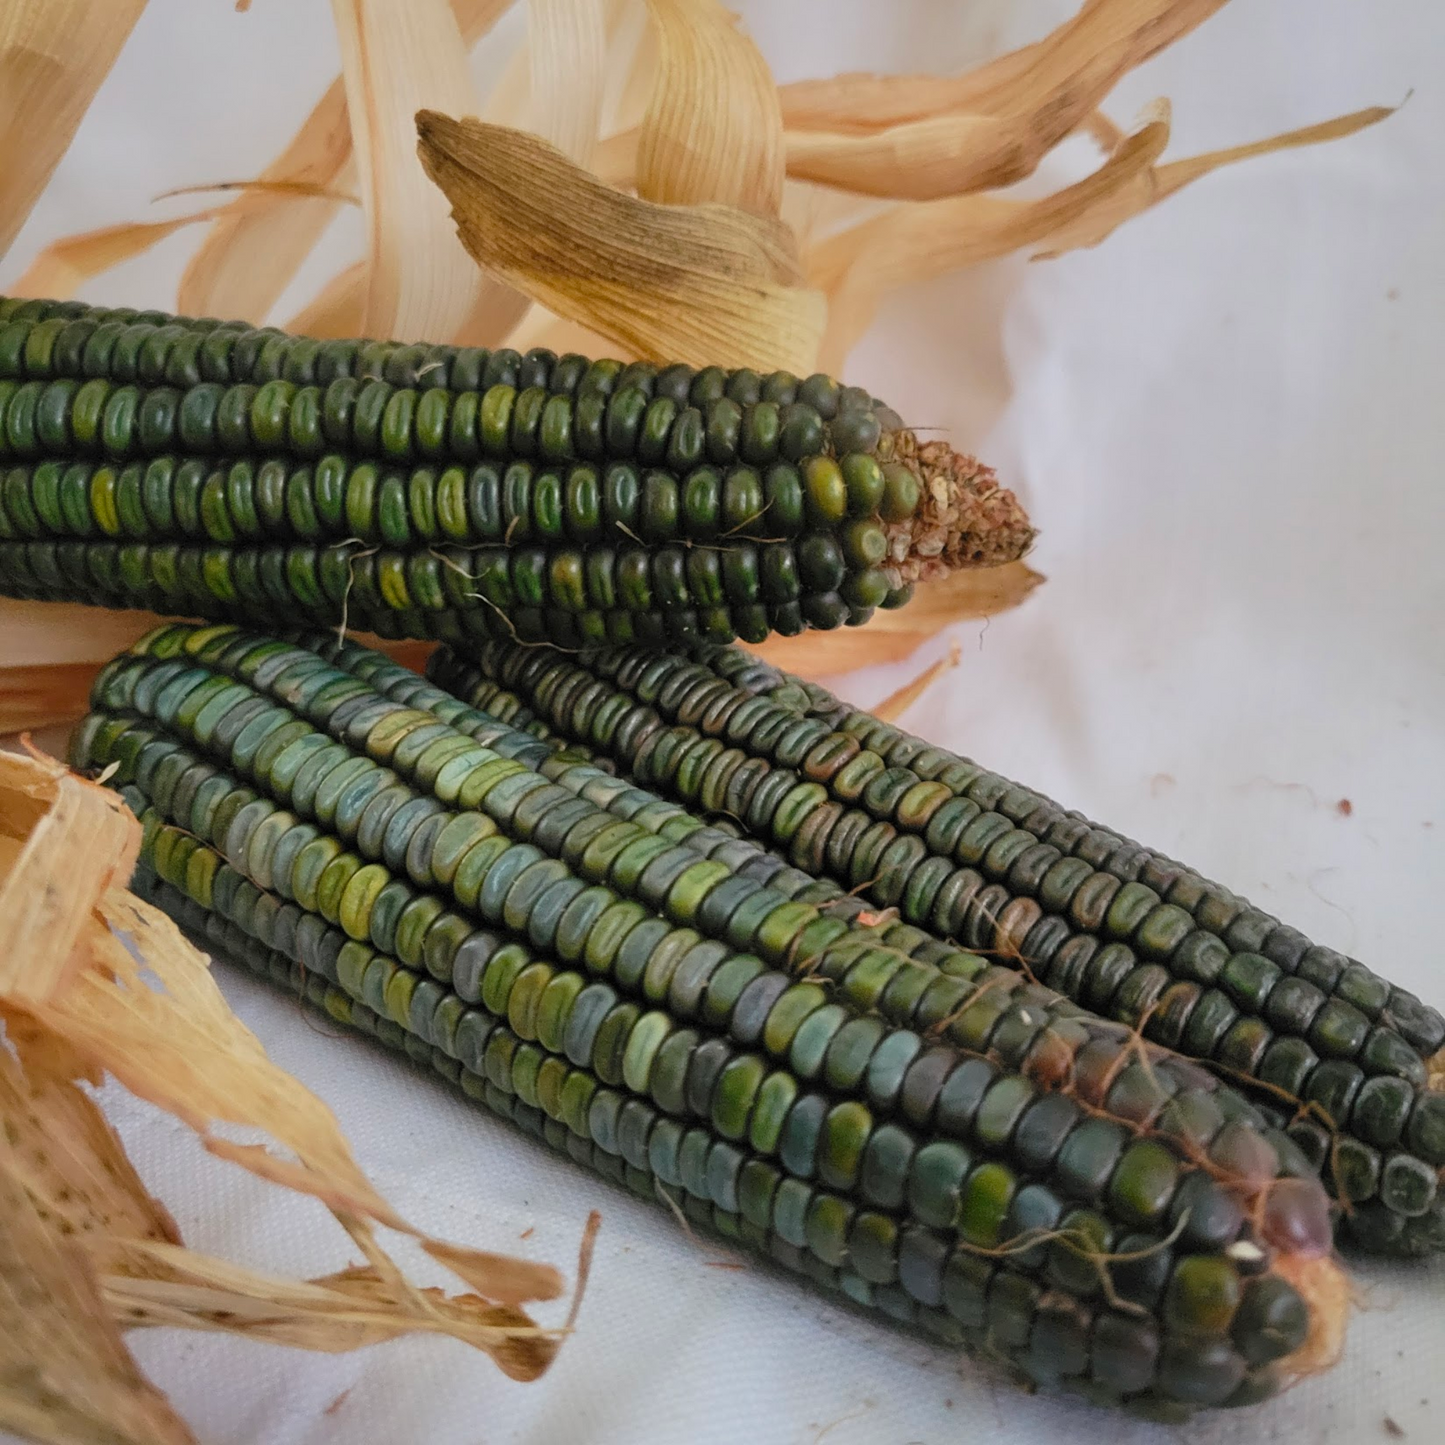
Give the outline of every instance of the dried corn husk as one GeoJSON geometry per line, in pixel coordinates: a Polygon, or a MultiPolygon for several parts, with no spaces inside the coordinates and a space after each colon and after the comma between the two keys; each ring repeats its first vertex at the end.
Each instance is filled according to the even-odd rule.
{"type": "MultiPolygon", "coordinates": [[[[427,1237],[396,1214],[361,1173],[328,1107],[268,1059],[262,1045],[229,1010],[203,959],[166,918],[122,888],[139,848],[140,826],[116,795],[39,756],[0,753],[0,906],[9,945],[0,960],[0,1012],[13,1053],[0,1049],[0,1109],[8,1128],[0,1162],[0,1424],[46,1440],[185,1441],[192,1437],[135,1369],[118,1329],[157,1324],[224,1330],[309,1349],[349,1350],[419,1329],[449,1335],[484,1351],[514,1379],[534,1379],[549,1366],[566,1330],[539,1328],[524,1307],[559,1297],[565,1285],[555,1268],[427,1237]],[[211,1153],[324,1203],[356,1244],[362,1263],[310,1282],[277,1279],[183,1248],[172,1217],[141,1183],[92,1097],[77,1086],[107,1073],[191,1126],[211,1153]],[[457,1295],[412,1286],[379,1243],[377,1225],[411,1234],[468,1287],[457,1295]],[[286,1153],[224,1138],[212,1129],[220,1120],[260,1130],[286,1153]]],[[[595,1221],[588,1226],[578,1281],[583,1279],[595,1221]]]]}
{"type": "Polygon", "coordinates": [[[823,322],[823,297],[798,285],[791,236],[779,222],[732,207],[716,205],[667,206],[629,197],[602,184],[541,139],[518,131],[425,111],[418,118],[423,164],[451,203],[458,232],[476,261],[554,311],[631,346],[643,357],[810,372],[823,322]]]}
{"type": "Polygon", "coordinates": [[[116,0],[102,7],[85,0],[13,0],[0,9],[0,152],[5,158],[0,171],[0,254],[4,253],[25,221],[71,141],[89,105],[144,9],[145,0],[116,0]]]}
{"type": "Polygon", "coordinates": [[[962,570],[942,579],[919,584],[912,600],[899,610],[879,610],[865,626],[789,637],[775,637],[750,648],[781,668],[813,680],[865,667],[904,659],[947,626],[962,621],[986,619],[1020,604],[1045,578],[1021,561],[994,568],[962,570]]]}
{"type": "Polygon", "coordinates": [[[768,66],[754,44],[737,27],[736,18],[713,0],[647,0],[657,42],[657,74],[637,142],[637,191],[645,199],[676,204],[718,202],[766,215],[779,214],[784,176],[783,131],[780,105],[768,66]]]}

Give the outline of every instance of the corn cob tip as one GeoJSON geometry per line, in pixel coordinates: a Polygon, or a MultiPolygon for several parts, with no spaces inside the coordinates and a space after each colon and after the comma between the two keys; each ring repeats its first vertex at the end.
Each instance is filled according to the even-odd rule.
{"type": "Polygon", "coordinates": [[[1426,1059],[1427,1081],[1427,1086],[1430,1090],[1445,1091],[1445,1047],[1426,1059]]]}
{"type": "Polygon", "coordinates": [[[1030,549],[1037,534],[1015,493],[999,486],[993,469],[939,441],[920,443],[912,431],[900,430],[887,439],[879,451],[918,474],[921,494],[917,508],[909,517],[888,527],[890,579],[896,587],[933,579],[963,568],[999,566],[1022,558],[1030,549]]]}

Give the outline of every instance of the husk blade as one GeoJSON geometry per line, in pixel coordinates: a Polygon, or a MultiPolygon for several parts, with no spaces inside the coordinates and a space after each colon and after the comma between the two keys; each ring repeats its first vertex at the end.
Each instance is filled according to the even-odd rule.
{"type": "Polygon", "coordinates": [[[636,182],[640,197],[671,204],[722,203],[765,215],[780,213],[785,169],[781,107],[768,65],[755,45],[738,28],[737,18],[713,0],[647,0],[657,47],[657,72],[637,143],[636,182]]]}
{"type": "Polygon", "coordinates": [[[823,300],[818,293],[790,284],[795,276],[789,235],[779,222],[720,205],[666,206],[633,198],[607,187],[539,138],[501,127],[424,111],[418,118],[422,163],[450,201],[458,232],[475,260],[554,312],[632,347],[638,356],[693,363],[789,369],[804,375],[811,370],[823,322],[823,300]]]}

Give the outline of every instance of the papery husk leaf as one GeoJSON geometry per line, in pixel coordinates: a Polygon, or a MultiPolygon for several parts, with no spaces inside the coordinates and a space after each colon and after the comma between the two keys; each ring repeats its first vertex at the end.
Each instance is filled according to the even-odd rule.
{"type": "Polygon", "coordinates": [[[64,1235],[84,1242],[94,1258],[105,1259],[113,1237],[180,1243],[180,1234],[168,1209],[146,1189],[97,1103],[73,1081],[79,1063],[61,1039],[20,1012],[5,1012],[6,1031],[19,1056],[0,1048],[0,1117],[6,1122],[9,1170],[64,1235]]]}
{"type": "Polygon", "coordinates": [[[627,130],[615,132],[602,138],[593,152],[591,169],[598,179],[615,188],[626,191],[635,190],[637,185],[637,148],[641,127],[634,127],[627,130]]]}
{"type": "Polygon", "coordinates": [[[881,74],[869,72],[845,72],[834,76],[789,82],[778,89],[785,130],[800,132],[831,131],[864,134],[945,113],[967,110],[983,113],[1001,85],[1015,82],[1034,62],[1041,42],[1035,42],[959,75],[944,76],[922,73],[881,74]]]}
{"type": "Polygon", "coordinates": [[[86,972],[89,957],[79,945],[83,933],[91,931],[92,912],[106,894],[129,880],[141,841],[136,822],[117,796],[71,773],[56,763],[0,752],[0,835],[21,843],[0,873],[0,919],[4,920],[6,947],[0,951],[0,1001],[31,1008],[68,992],[86,972]]]}
{"type": "Polygon", "coordinates": [[[0,735],[31,731],[78,719],[87,710],[87,694],[96,672],[95,665],[85,662],[0,668],[0,735]]]}
{"type": "Polygon", "coordinates": [[[943,675],[957,667],[961,659],[961,650],[956,641],[946,656],[929,665],[913,678],[870,709],[871,713],[880,720],[892,723],[898,722],[943,675]]]}
{"type": "MultiPolygon", "coordinates": [[[[1071,35],[1077,42],[1079,26],[1098,26],[1092,43],[1105,44],[1134,27],[1132,68],[1144,63],[1209,17],[1223,2],[1179,5],[1166,0],[1143,4],[1130,0],[1090,0],[1075,17],[1043,39],[994,58],[959,75],[850,73],[789,83],[778,90],[786,129],[797,131],[872,132],[950,112],[997,114],[1014,104],[1021,85],[1037,71],[1052,46],[1056,59],[1071,35]]],[[[1074,45],[1073,54],[1078,56],[1087,45],[1074,45]]]]}
{"type": "Polygon", "coordinates": [[[738,29],[737,18],[714,0],[647,0],[659,56],[652,93],[639,135],[636,169],[638,195],[650,200],[675,204],[722,203],[774,217],[780,212],[784,177],[783,121],[771,73],[757,46],[738,29]]]}
{"type": "Polygon", "coordinates": [[[911,601],[900,609],[878,610],[865,626],[808,632],[792,637],[776,636],[748,648],[786,671],[811,679],[840,674],[859,668],[905,659],[946,626],[960,621],[987,619],[1020,604],[1045,578],[1020,560],[1000,567],[962,570],[942,579],[919,584],[911,601]]]}
{"type": "Polygon", "coordinates": [[[959,86],[960,95],[946,111],[926,110],[878,129],[790,129],[787,139],[788,175],[867,194],[922,201],[1004,187],[1030,175],[1044,155],[1084,122],[1124,74],[1202,22],[1222,6],[1225,0],[1089,0],[1073,18],[1024,53],[1023,58],[1004,57],[985,68],[984,82],[959,86]]]}
{"type": "Polygon", "coordinates": [[[195,1129],[206,1148],[262,1174],[269,1161],[210,1131],[217,1121],[261,1129],[295,1155],[295,1163],[276,1157],[276,1164],[291,1167],[287,1183],[313,1194],[334,1209],[366,1215],[400,1229],[406,1227],[360,1172],[329,1108],[270,1060],[260,1042],[231,1011],[204,962],[165,915],[117,889],[101,899],[98,908],[112,928],[124,932],[145,960],[145,972],[162,987],[151,987],[131,953],[112,932],[97,933],[92,945],[98,967],[81,972],[46,1008],[43,1016],[96,1066],[104,1068],[136,1095],[155,1103],[195,1129]]]}
{"type": "MultiPolygon", "coordinates": [[[[217,219],[186,266],[178,286],[176,305],[181,314],[244,320],[258,325],[265,322],[280,296],[338,212],[341,202],[330,195],[299,195],[279,189],[267,194],[261,204],[232,203],[217,219]]],[[[350,189],[356,184],[344,91],[339,77],[326,91],[284,152],[261,174],[262,181],[309,182],[320,191],[350,189]]]]}
{"type": "Polygon", "coordinates": [[[429,173],[450,200],[459,233],[474,258],[553,311],[631,347],[638,356],[691,363],[811,372],[824,317],[822,295],[788,284],[795,276],[789,233],[778,221],[719,205],[666,206],[626,196],[606,186],[538,138],[497,126],[425,112],[418,117],[421,156],[429,173]]]}
{"type": "Polygon", "coordinates": [[[362,333],[368,288],[367,277],[367,264],[364,260],[353,263],[332,277],[311,301],[285,323],[285,330],[293,334],[320,339],[345,339],[359,337],[362,333]]]}
{"type": "Polygon", "coordinates": [[[101,1279],[107,1305],[126,1328],[170,1326],[238,1334],[272,1343],[327,1353],[349,1352],[417,1332],[447,1335],[490,1354],[508,1376],[522,1381],[536,1379],[556,1357],[557,1332],[540,1330],[523,1311],[471,1294],[449,1295],[437,1288],[415,1289],[374,1265],[358,1266],[305,1282],[263,1274],[215,1257],[164,1245],[135,1243],[123,1255],[124,1273],[106,1272],[101,1279]]]}
{"type": "MultiPolygon", "coordinates": [[[[185,269],[178,292],[177,308],[184,315],[217,315],[262,324],[278,300],[337,213],[336,202],[325,199],[299,199],[276,192],[265,205],[229,208],[214,224],[185,269]]],[[[349,190],[356,185],[350,122],[343,79],[336,77],[286,147],[261,174],[263,181],[307,182],[323,190],[349,190]]],[[[464,43],[470,46],[487,33],[514,0],[453,0],[453,8],[464,43]]]]}
{"type": "Polygon", "coordinates": [[[1033,259],[1051,259],[1073,249],[1088,248],[1100,243],[1119,226],[1208,174],[1225,166],[1280,151],[1343,138],[1382,121],[1394,113],[1393,107],[1372,107],[1324,122],[1289,131],[1269,138],[1158,165],[1131,180],[1127,186],[1102,199],[1084,213],[1049,234],[1033,259]]]}
{"type": "Polygon", "coordinates": [[[462,1279],[482,1290],[488,1299],[502,1305],[519,1306],[526,1303],[560,1298],[566,1290],[562,1274],[552,1266],[483,1251],[458,1248],[442,1241],[428,1241],[422,1246],[430,1256],[445,1264],[462,1279]]]}
{"type": "Polygon", "coordinates": [[[508,344],[522,353],[537,346],[562,355],[572,352],[593,358],[605,357],[629,362],[640,358],[628,347],[581,324],[555,315],[544,307],[535,303],[530,306],[524,319],[508,336],[508,344]]]}
{"type": "Polygon", "coordinates": [[[530,78],[530,124],[528,128],[549,141],[572,160],[587,166],[598,138],[606,76],[607,42],[602,0],[529,0],[530,78]]]}
{"type": "Polygon", "coordinates": [[[12,1149],[0,1143],[0,1387],[0,1429],[48,1445],[194,1445],[194,1437],[160,1392],[143,1377],[108,1310],[84,1246],[61,1234],[53,1218],[46,1218],[14,1171],[12,1149]]]}
{"type": "MultiPolygon", "coordinates": [[[[582,166],[589,164],[597,143],[607,74],[607,30],[599,0],[529,0],[528,31],[489,98],[484,114],[492,123],[521,126],[545,138],[582,166]]],[[[478,294],[454,336],[460,344],[494,347],[504,342],[513,346],[516,328],[524,322],[531,304],[527,296],[490,271],[480,275],[478,294]]]]}
{"type": "Polygon", "coordinates": [[[0,8],[0,211],[0,255],[4,254],[28,217],[68,147],[91,102],[144,9],[144,0],[112,0],[100,7],[91,0],[10,0],[0,8]]]}
{"type": "Polygon", "coordinates": [[[19,279],[6,289],[10,295],[53,300],[69,300],[88,280],[144,252],[184,227],[214,219],[223,208],[212,207],[164,221],[122,223],[64,237],[43,248],[19,279]]]}
{"type": "Polygon", "coordinates": [[[889,203],[853,193],[790,179],[785,184],[781,216],[795,236],[801,253],[806,254],[809,248],[824,237],[883,211],[889,203]]]}
{"type": "Polygon", "coordinates": [[[1082,180],[1038,200],[1022,202],[990,196],[961,196],[947,200],[901,204],[814,245],[806,259],[809,278],[830,296],[828,331],[819,355],[824,369],[839,371],[848,352],[869,325],[883,296],[900,286],[994,258],[1038,242],[1083,215],[1155,165],[1170,136],[1167,105],[1157,101],[1150,118],[1125,139],[1100,168],[1082,180]]]}
{"type": "Polygon", "coordinates": [[[476,112],[465,44],[448,0],[410,0],[404,7],[385,0],[333,0],[354,149],[366,216],[367,294],[361,330],[378,339],[439,341],[449,338],[476,302],[480,279],[456,238],[444,198],[436,193],[414,158],[413,116],[426,106],[440,106],[461,114],[476,112]]]}
{"type": "Polygon", "coordinates": [[[658,37],[644,0],[614,0],[609,20],[609,76],[620,78],[614,89],[611,84],[604,100],[603,135],[638,129],[650,103],[658,60],[658,37]],[[629,39],[628,28],[635,19],[637,33],[629,39]]]}

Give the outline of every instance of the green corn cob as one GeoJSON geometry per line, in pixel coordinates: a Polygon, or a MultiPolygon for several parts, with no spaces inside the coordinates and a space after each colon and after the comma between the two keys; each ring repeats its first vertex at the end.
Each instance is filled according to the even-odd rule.
{"type": "Polygon", "coordinates": [[[1332,950],[1323,949],[1177,865],[1165,899],[1159,859],[1149,854],[1154,888],[1121,855],[1116,837],[1065,813],[1059,806],[865,715],[739,651],[712,648],[692,659],[613,650],[579,659],[502,644],[472,649],[470,662],[443,650],[432,659],[432,676],[460,695],[480,700],[510,688],[556,734],[598,752],[640,783],[713,815],[732,817],[807,872],[831,877],[921,927],[1020,963],[1047,985],[1165,1045],[1214,1064],[1228,1077],[1259,1081],[1262,1103],[1279,1111],[1292,1137],[1349,1208],[1344,1225],[1351,1239],[1367,1248],[1414,1254],[1445,1246],[1445,1198],[1437,1186],[1445,1157],[1445,1096],[1429,1087],[1429,1058],[1445,1035],[1439,1013],[1332,950]]]}
{"type": "Polygon", "coordinates": [[[920,444],[889,408],[828,378],[607,362],[528,352],[310,341],[277,332],[48,303],[0,303],[0,592],[254,621],[349,621],[390,636],[675,645],[863,623],[877,606],[902,605],[916,579],[1019,557],[1033,538],[1021,509],[987,469],[937,443],[920,444]]]}
{"type": "Polygon", "coordinates": [[[144,820],[144,862],[191,905],[168,904],[240,950],[355,1023],[362,1020],[491,1102],[538,1112],[586,1163],[602,1153],[687,1195],[750,1245],[940,1335],[1001,1353],[1030,1375],[1128,1403],[1168,1408],[1253,1400],[1290,1376],[1300,1346],[1328,1331],[1328,1315],[1290,1281],[1329,1269],[1326,1200],[1291,1144],[1239,1097],[1187,1062],[1151,1048],[1013,972],[904,928],[900,937],[831,913],[838,889],[442,692],[367,650],[312,636],[301,645],[226,628],[172,628],[157,633],[104,670],[74,745],[77,766],[116,765],[111,781],[144,820]]]}

